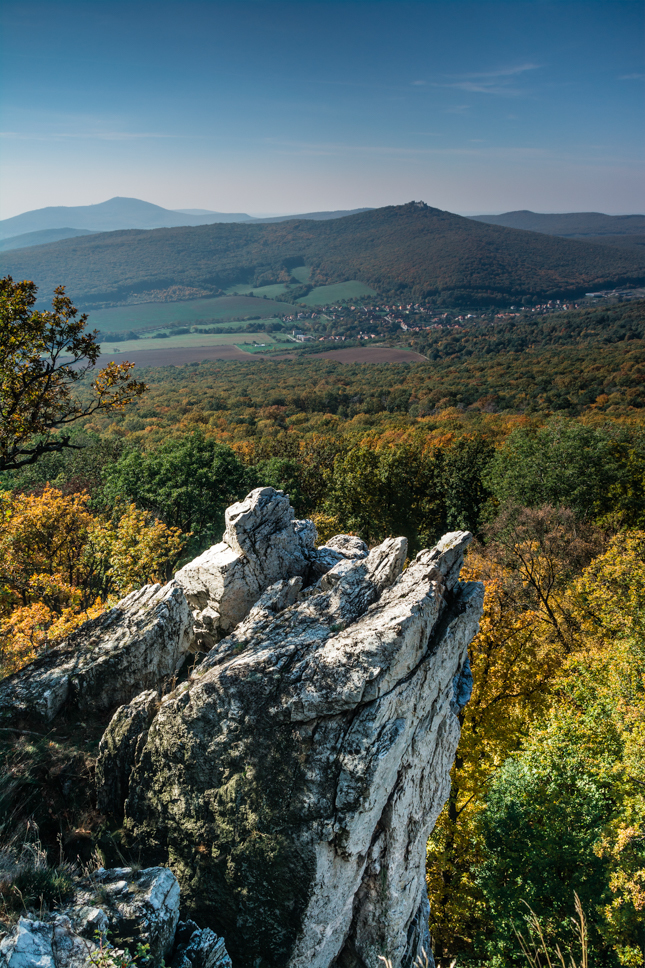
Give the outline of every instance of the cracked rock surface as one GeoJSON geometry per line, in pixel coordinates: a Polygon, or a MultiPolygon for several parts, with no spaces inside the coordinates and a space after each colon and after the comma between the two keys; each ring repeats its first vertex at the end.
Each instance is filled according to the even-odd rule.
{"type": "Polygon", "coordinates": [[[148,585],[128,595],[106,613],[84,624],[61,645],[45,653],[23,669],[0,682],[0,723],[25,719],[48,723],[68,704],[79,712],[106,711],[129,701],[144,689],[155,688],[179,670],[191,648],[193,640],[192,615],[182,588],[173,581],[164,586],[148,585]]]}
{"type": "MultiPolygon", "coordinates": [[[[405,571],[406,540],[389,539],[365,557],[361,547],[354,558],[331,544],[316,557],[280,501],[252,542],[241,525],[252,501],[274,500],[264,488],[234,507],[227,521],[227,550],[216,555],[248,555],[230,566],[238,581],[243,573],[255,588],[236,612],[220,608],[210,628],[231,633],[214,647],[186,683],[161,701],[127,778],[126,827],[151,863],[167,863],[179,879],[184,909],[200,924],[223,936],[235,968],[375,968],[381,955],[390,959],[394,968],[409,968],[423,948],[429,952],[425,859],[426,840],[449,793],[449,774],[459,736],[458,712],[469,696],[468,644],[477,630],[483,602],[483,586],[458,580],[469,533],[447,534],[433,550],[421,552],[405,571]],[[287,551],[299,543],[309,549],[284,569],[287,551]],[[315,560],[326,573],[305,590],[315,560]],[[258,577],[258,561],[277,560],[258,577]]],[[[223,567],[216,579],[225,587],[228,573],[223,567]]]]}
{"type": "Polygon", "coordinates": [[[244,500],[230,506],[225,513],[226,526],[222,541],[209,549],[177,572],[175,579],[183,587],[195,617],[195,628],[199,648],[206,651],[240,623],[267,588],[276,582],[298,576],[308,582],[317,578],[341,559],[366,557],[367,547],[360,539],[350,536],[338,536],[336,545],[315,549],[316,531],[312,521],[296,521],[288,497],[270,487],[254,489],[244,500]]]}

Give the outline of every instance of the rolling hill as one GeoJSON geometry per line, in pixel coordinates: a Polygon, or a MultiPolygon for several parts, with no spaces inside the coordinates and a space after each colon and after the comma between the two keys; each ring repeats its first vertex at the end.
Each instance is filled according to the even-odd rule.
{"type": "Polygon", "coordinates": [[[572,238],[578,238],[610,236],[645,236],[645,215],[631,215],[611,216],[595,212],[552,214],[535,213],[527,210],[520,210],[497,215],[488,215],[474,216],[473,220],[495,225],[572,238]]]}
{"type": "Polygon", "coordinates": [[[1,254],[1,273],[35,280],[46,300],[55,286],[64,283],[73,299],[83,308],[126,302],[134,297],[154,301],[172,287],[199,289],[202,295],[213,294],[239,283],[261,286],[286,281],[296,266],[312,266],[308,284],[314,287],[353,280],[361,281],[388,299],[434,300],[439,305],[497,305],[515,301],[576,296],[590,290],[645,283],[645,253],[487,224],[430,207],[419,201],[329,220],[293,220],[272,224],[217,224],[146,231],[122,231],[92,235],[1,254]]]}

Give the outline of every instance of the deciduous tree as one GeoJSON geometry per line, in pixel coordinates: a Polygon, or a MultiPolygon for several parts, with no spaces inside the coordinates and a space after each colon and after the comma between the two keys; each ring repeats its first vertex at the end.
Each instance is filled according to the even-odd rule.
{"type": "Polygon", "coordinates": [[[96,374],[88,399],[82,400],[74,390],[89,371],[96,366],[100,353],[96,332],[86,331],[87,315],[79,315],[62,286],[56,288],[51,311],[35,311],[37,287],[31,281],[15,282],[9,275],[0,281],[0,471],[18,468],[34,462],[43,454],[59,451],[72,445],[66,429],[73,422],[97,411],[117,411],[145,391],[145,385],[132,379],[132,363],[110,363],[96,374]]]}

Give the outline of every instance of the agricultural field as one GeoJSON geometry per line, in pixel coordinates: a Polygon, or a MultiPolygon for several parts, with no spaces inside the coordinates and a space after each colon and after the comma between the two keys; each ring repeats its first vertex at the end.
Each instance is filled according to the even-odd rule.
{"type": "MultiPolygon", "coordinates": [[[[233,344],[219,344],[207,346],[177,347],[169,349],[146,349],[146,340],[135,344],[137,348],[126,353],[128,354],[108,352],[101,354],[100,365],[104,366],[113,361],[118,363],[127,361],[139,367],[179,367],[189,364],[216,361],[253,362],[254,358],[251,353],[233,344]]],[[[259,360],[259,354],[254,360],[259,360]]]]}
{"type": "Polygon", "coordinates": [[[282,314],[294,312],[291,304],[243,296],[224,296],[169,303],[146,303],[92,311],[89,315],[89,325],[105,332],[113,333],[142,330],[157,326],[162,327],[174,324],[185,325],[214,325],[242,317],[257,316],[267,318],[282,314]]]}
{"type": "Polygon", "coordinates": [[[266,349],[277,341],[272,337],[264,334],[240,333],[232,334],[215,334],[191,333],[163,338],[156,337],[112,343],[108,340],[101,345],[102,354],[108,353],[114,355],[124,356],[129,353],[156,350],[168,351],[177,348],[208,347],[226,345],[233,345],[242,346],[250,352],[254,344],[262,344],[266,349]]]}
{"type": "Polygon", "coordinates": [[[302,297],[299,301],[311,307],[327,305],[344,300],[355,299],[365,296],[377,296],[376,292],[366,284],[355,280],[346,282],[314,288],[306,297],[302,297]]]}

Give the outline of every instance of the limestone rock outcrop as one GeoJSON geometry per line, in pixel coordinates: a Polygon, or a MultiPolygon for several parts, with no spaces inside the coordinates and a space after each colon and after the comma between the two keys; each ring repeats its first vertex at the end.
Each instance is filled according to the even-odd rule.
{"type": "Polygon", "coordinates": [[[143,689],[156,688],[180,669],[193,645],[192,615],[182,588],[172,581],[164,586],[148,585],[122,599],[116,606],[97,618],[86,623],[58,647],[45,653],[23,669],[0,682],[0,724],[25,719],[50,722],[67,704],[79,712],[106,711],[129,701],[143,689]]]}
{"type": "MultiPolygon", "coordinates": [[[[184,907],[197,921],[223,936],[236,968],[373,968],[384,955],[395,968],[409,968],[422,950],[429,950],[425,860],[426,840],[449,793],[449,775],[459,735],[458,713],[469,694],[468,644],[476,632],[483,602],[482,585],[458,581],[468,533],[454,533],[416,557],[404,571],[406,540],[390,538],[366,557],[341,557],[315,584],[306,587],[306,553],[257,599],[223,621],[220,609],[212,627],[238,626],[214,648],[175,693],[162,699],[127,782],[126,825],[132,839],[156,863],[168,863],[180,882],[184,907]]],[[[271,542],[244,545],[247,554],[268,555],[271,542]]],[[[230,520],[239,522],[245,513],[243,501],[230,520]]],[[[254,590],[271,580],[254,574],[254,590]]],[[[250,572],[241,558],[232,568],[250,572]]],[[[293,525],[291,542],[300,534],[293,525]]]]}
{"type": "Polygon", "coordinates": [[[229,507],[225,514],[226,527],[222,542],[213,546],[177,572],[175,579],[183,588],[194,612],[196,633],[199,647],[205,651],[230,632],[242,621],[266,589],[278,581],[298,576],[306,581],[317,578],[341,559],[366,557],[367,548],[361,540],[351,536],[339,536],[339,545],[315,549],[316,531],[312,521],[296,521],[288,497],[270,487],[254,489],[244,500],[229,507]]]}
{"type": "Polygon", "coordinates": [[[451,533],[406,565],[406,539],[392,537],[371,551],[355,536],[340,535],[317,549],[314,523],[296,520],[286,495],[263,487],[227,510],[224,540],[181,569],[172,583],[142,588],[0,685],[0,725],[36,718],[49,723],[60,711],[114,713],[100,743],[96,772],[98,809],[125,828],[129,849],[150,867],[138,874],[122,869],[101,874],[101,884],[79,885],[73,905],[42,921],[25,921],[0,943],[0,968],[21,968],[35,950],[45,968],[80,968],[95,931],[114,925],[120,936],[142,939],[173,968],[232,968],[252,968],[375,968],[385,956],[394,968],[409,968],[429,946],[425,862],[426,841],[449,792],[449,774],[459,736],[459,711],[468,700],[471,684],[467,647],[477,630],[483,602],[483,586],[458,580],[469,533],[451,533]],[[168,694],[168,682],[192,651],[209,651],[168,694]]]}

